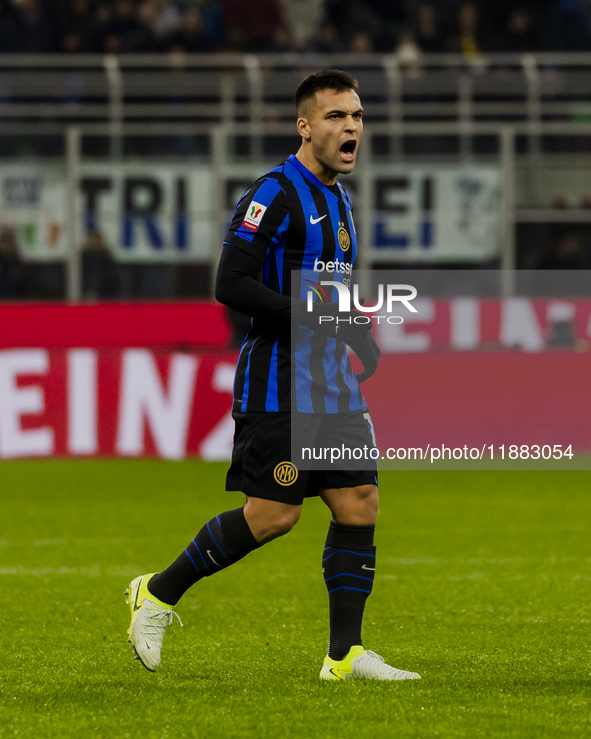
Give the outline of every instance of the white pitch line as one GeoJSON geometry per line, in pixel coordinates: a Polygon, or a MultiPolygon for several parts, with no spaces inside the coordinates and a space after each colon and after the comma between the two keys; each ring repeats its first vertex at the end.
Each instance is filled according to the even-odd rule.
{"type": "Polygon", "coordinates": [[[124,568],[108,568],[104,569],[98,566],[88,567],[41,567],[31,568],[20,566],[13,567],[0,567],[0,576],[4,575],[7,576],[11,575],[40,577],[53,575],[64,576],[101,577],[107,576],[116,577],[132,577],[137,575],[138,569],[124,568]]]}
{"type": "Polygon", "coordinates": [[[591,562],[591,557],[578,557],[574,556],[564,557],[549,556],[541,557],[535,557],[518,557],[512,558],[508,557],[498,558],[433,558],[425,557],[403,558],[394,558],[390,557],[380,558],[380,563],[391,565],[403,566],[424,565],[438,566],[445,565],[463,565],[467,564],[474,565],[484,564],[497,565],[512,565],[521,564],[544,563],[591,562]]]}
{"type": "Polygon", "coordinates": [[[68,541],[65,539],[47,539],[45,540],[37,540],[33,542],[33,546],[38,547],[61,546],[65,545],[68,541]]]}
{"type": "Polygon", "coordinates": [[[87,537],[85,538],[70,538],[38,539],[30,541],[27,539],[12,540],[0,539],[0,547],[6,548],[25,545],[37,547],[68,546],[92,546],[96,545],[111,546],[128,542],[128,537],[87,537]]]}

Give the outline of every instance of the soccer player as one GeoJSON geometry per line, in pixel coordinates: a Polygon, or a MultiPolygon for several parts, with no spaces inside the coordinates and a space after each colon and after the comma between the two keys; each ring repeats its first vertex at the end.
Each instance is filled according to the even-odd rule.
{"type": "Polygon", "coordinates": [[[364,606],[372,588],[376,566],[374,535],[378,503],[376,462],[370,459],[355,469],[298,469],[292,459],[292,425],[312,445],[375,448],[371,419],[358,383],[376,372],[380,352],[371,334],[371,324],[338,314],[338,303],[307,303],[305,286],[300,283],[292,294],[291,274],[331,264],[331,279],[349,285],[356,252],[356,240],[349,196],[336,177],[353,171],[363,131],[363,113],[356,79],[338,69],[309,74],[296,88],[297,128],[302,143],[297,153],[256,181],[239,201],[224,245],[217,276],[216,297],[223,303],[252,317],[252,326],[243,343],[237,364],[233,405],[236,435],[225,489],[246,494],[245,507],[224,512],[207,522],[176,560],[162,572],[136,577],[126,591],[131,612],[130,639],[137,659],[150,671],[158,669],[165,628],[172,623],[175,604],[192,585],[234,564],[256,548],[289,532],[298,520],[304,497],[319,495],[332,513],[322,561],[329,602],[329,647],[319,677],[329,680],[364,678],[383,680],[419,679],[420,675],[391,667],[380,656],[363,648],[361,634],[364,606]],[[356,352],[364,368],[358,377],[354,376],[345,343],[356,352]]]}

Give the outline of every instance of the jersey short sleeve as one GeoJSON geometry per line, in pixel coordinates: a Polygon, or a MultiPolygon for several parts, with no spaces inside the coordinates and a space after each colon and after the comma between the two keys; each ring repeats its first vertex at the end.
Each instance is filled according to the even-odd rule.
{"type": "Polygon", "coordinates": [[[282,233],[286,231],[288,223],[288,209],[285,194],[277,180],[270,178],[255,182],[240,200],[234,213],[233,219],[223,244],[235,246],[254,256],[263,264],[272,245],[277,242],[282,233]]]}

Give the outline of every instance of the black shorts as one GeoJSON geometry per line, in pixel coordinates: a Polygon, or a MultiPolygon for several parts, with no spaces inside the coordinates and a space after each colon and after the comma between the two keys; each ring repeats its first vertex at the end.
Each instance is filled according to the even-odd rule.
{"type": "Polygon", "coordinates": [[[249,496],[297,505],[301,504],[304,498],[318,495],[320,490],[377,484],[377,461],[368,455],[367,450],[376,447],[370,415],[365,410],[341,414],[298,414],[292,418],[292,414],[279,412],[261,413],[250,412],[246,413],[234,412],[235,431],[231,465],[226,480],[226,491],[240,491],[249,496]],[[297,424],[297,439],[306,439],[306,447],[315,451],[305,453],[299,448],[297,455],[292,451],[292,422],[297,424]],[[332,448],[343,451],[344,460],[319,459],[324,453],[329,455],[332,448]],[[344,453],[347,449],[366,450],[363,458],[355,460],[344,453]],[[299,462],[303,453],[305,462],[299,462]]]}

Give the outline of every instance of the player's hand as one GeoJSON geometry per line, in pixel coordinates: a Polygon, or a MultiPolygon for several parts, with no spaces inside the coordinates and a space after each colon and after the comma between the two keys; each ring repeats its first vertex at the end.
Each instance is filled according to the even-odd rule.
{"type": "Polygon", "coordinates": [[[381,352],[372,334],[373,325],[371,319],[362,312],[354,310],[348,313],[340,312],[338,302],[331,303],[312,303],[312,311],[308,312],[302,305],[298,318],[299,323],[314,329],[318,333],[340,339],[350,347],[361,361],[363,369],[356,377],[359,383],[363,382],[373,375],[377,370],[381,352]]]}
{"type": "Polygon", "coordinates": [[[298,324],[311,328],[316,332],[326,336],[336,337],[337,318],[339,315],[339,306],[338,302],[328,303],[313,303],[311,312],[303,302],[299,301],[295,314],[298,324]]]}
{"type": "Polygon", "coordinates": [[[363,366],[363,371],[356,375],[356,379],[361,383],[373,376],[377,370],[381,353],[372,333],[372,324],[371,319],[367,322],[355,322],[354,317],[362,314],[353,312],[351,315],[351,323],[339,321],[337,325],[337,338],[349,345],[361,362],[363,366]]]}

